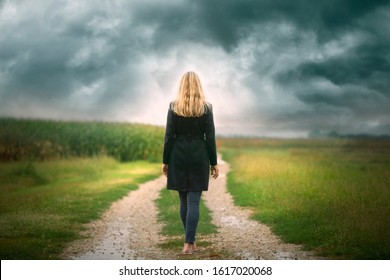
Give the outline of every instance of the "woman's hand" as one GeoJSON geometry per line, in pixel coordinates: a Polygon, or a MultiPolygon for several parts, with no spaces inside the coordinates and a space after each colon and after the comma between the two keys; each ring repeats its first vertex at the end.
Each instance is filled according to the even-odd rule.
{"type": "Polygon", "coordinates": [[[167,178],[168,170],[168,164],[162,164],[162,172],[167,178]]]}
{"type": "Polygon", "coordinates": [[[217,165],[213,165],[215,166],[211,166],[211,175],[213,179],[216,179],[219,175],[219,169],[217,165]]]}

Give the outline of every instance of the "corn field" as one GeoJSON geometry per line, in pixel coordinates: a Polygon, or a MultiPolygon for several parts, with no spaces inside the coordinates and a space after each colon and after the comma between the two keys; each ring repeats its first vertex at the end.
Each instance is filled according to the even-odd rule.
{"type": "Polygon", "coordinates": [[[55,158],[80,157],[90,157],[103,155],[110,156],[122,162],[128,161],[139,160],[160,161],[163,147],[164,128],[150,125],[121,123],[93,122],[79,122],[61,121],[0,118],[0,161],[15,161],[24,159],[35,160],[47,160],[55,158]]]}

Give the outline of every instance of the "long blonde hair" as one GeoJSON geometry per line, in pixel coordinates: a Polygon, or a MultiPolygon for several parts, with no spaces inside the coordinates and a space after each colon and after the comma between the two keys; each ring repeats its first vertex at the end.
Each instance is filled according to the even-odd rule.
{"type": "Polygon", "coordinates": [[[203,92],[200,80],[197,74],[191,71],[185,73],[181,79],[177,97],[173,104],[173,109],[176,114],[181,116],[188,117],[199,117],[205,113],[205,109],[206,101],[203,92]]]}

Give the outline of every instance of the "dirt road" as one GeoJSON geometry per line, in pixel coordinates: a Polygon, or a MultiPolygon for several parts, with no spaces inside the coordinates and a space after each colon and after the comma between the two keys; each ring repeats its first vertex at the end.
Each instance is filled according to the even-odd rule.
{"type": "MultiPolygon", "coordinates": [[[[156,179],[140,185],[138,189],[130,192],[127,196],[114,203],[101,219],[87,225],[87,229],[83,234],[86,238],[75,241],[64,250],[62,258],[67,259],[148,259],[156,260],[161,259],[181,259],[180,248],[176,250],[161,249],[158,245],[167,239],[159,234],[162,227],[157,221],[157,209],[154,202],[158,197],[160,192],[166,185],[166,178],[162,176],[156,179]]],[[[283,243],[279,238],[275,236],[267,226],[250,219],[250,211],[234,205],[233,200],[226,188],[226,175],[229,170],[229,165],[221,159],[219,161],[220,175],[216,180],[210,179],[209,191],[203,193],[203,198],[207,206],[212,212],[212,221],[218,228],[218,233],[200,238],[211,243],[210,245],[200,249],[198,255],[194,254],[191,258],[200,259],[216,258],[223,259],[319,259],[311,252],[303,251],[300,246],[283,243]],[[215,252],[222,252],[222,254],[215,254],[215,252]]]]}

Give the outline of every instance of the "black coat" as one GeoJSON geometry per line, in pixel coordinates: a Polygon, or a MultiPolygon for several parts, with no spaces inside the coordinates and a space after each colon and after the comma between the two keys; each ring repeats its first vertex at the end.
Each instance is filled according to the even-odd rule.
{"type": "Polygon", "coordinates": [[[213,116],[212,105],[207,103],[204,115],[197,117],[183,117],[174,113],[171,102],[168,112],[163,155],[163,163],[168,164],[167,188],[172,190],[193,191],[207,191],[210,174],[210,165],[217,165],[217,161],[215,135],[215,130],[213,116]]]}

